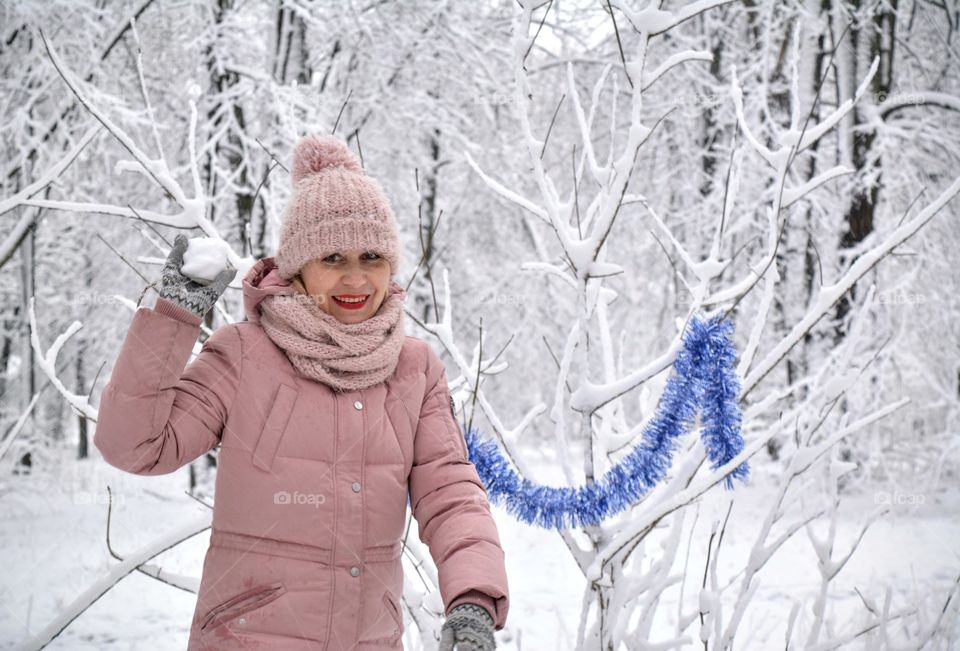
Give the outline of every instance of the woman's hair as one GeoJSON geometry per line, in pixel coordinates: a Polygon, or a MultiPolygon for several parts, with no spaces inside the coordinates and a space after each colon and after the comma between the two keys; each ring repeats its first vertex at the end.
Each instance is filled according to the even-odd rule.
{"type": "Polygon", "coordinates": [[[299,273],[291,278],[291,284],[298,293],[303,295],[307,295],[308,293],[305,286],[299,273]]]}

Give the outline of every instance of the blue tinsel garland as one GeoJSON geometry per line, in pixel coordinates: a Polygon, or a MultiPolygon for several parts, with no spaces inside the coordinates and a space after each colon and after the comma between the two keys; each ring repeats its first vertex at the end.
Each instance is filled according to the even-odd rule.
{"type": "MultiPolygon", "coordinates": [[[[678,438],[689,431],[695,420],[695,413],[700,407],[703,443],[715,470],[736,456],[743,448],[739,402],[740,383],[734,367],[736,352],[732,340],[733,323],[718,316],[706,321],[696,314],[691,320],[673,366],[675,372],[668,380],[654,416],[644,430],[642,442],[598,480],[575,488],[542,486],[520,478],[500,451],[495,441],[482,441],[474,427],[465,436],[470,459],[476,467],[492,502],[505,505],[508,511],[525,522],[547,528],[560,529],[597,524],[635,503],[662,479],[671,465],[678,438]]],[[[726,488],[732,489],[734,476],[746,481],[749,470],[745,461],[726,477],[726,488]]]]}

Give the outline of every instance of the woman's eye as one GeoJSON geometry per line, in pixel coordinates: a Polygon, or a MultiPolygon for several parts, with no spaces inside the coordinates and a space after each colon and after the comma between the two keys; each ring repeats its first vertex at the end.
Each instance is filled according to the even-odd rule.
{"type": "Polygon", "coordinates": [[[380,258],[379,254],[375,252],[366,252],[367,259],[371,260],[375,260],[380,258]]]}
{"type": "Polygon", "coordinates": [[[329,263],[336,262],[333,258],[339,257],[339,254],[332,254],[323,259],[327,262],[331,262],[329,263]]]}

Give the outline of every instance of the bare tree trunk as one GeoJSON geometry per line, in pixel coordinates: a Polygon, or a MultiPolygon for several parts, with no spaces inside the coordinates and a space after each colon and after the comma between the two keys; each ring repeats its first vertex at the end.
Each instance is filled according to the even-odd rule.
{"type": "MultiPolygon", "coordinates": [[[[800,219],[791,225],[786,234],[785,247],[777,259],[802,263],[802,268],[793,274],[787,267],[782,270],[785,286],[792,280],[794,289],[789,295],[802,297],[802,305],[797,304],[795,297],[785,304],[780,293],[774,298],[774,305],[782,325],[795,322],[795,316],[787,313],[791,308],[806,307],[812,299],[817,281],[817,257],[810,229],[815,217],[809,204],[800,219]]],[[[834,44],[832,36],[832,0],[820,0],[820,15],[827,20],[828,30],[820,34],[817,40],[817,48],[809,80],[809,97],[817,97],[818,89],[822,91],[826,83],[824,66],[834,44]]],[[[809,348],[812,338],[809,330],[804,336],[804,346],[797,346],[789,357],[785,360],[786,384],[790,385],[807,373],[809,348]]],[[[819,139],[809,147],[811,153],[805,174],[807,182],[818,174],[816,154],[820,145],[819,139]]],[[[783,441],[778,437],[773,437],[766,443],[767,452],[774,461],[779,459],[783,441]]],[[[813,124],[820,122],[822,98],[813,100],[808,121],[813,124]]],[[[790,405],[803,401],[806,391],[802,387],[798,394],[787,396],[785,400],[790,405]]],[[[781,103],[780,110],[787,114],[790,110],[789,102],[781,103]]],[[[787,45],[786,40],[779,59],[782,63],[785,58],[787,45]]]]}
{"type": "MultiPolygon", "coordinates": [[[[75,364],[76,382],[75,390],[80,396],[89,392],[86,385],[85,360],[89,338],[80,332],[77,341],[77,355],[75,364]]],[[[78,414],[78,438],[77,459],[86,459],[89,455],[89,445],[87,419],[82,415],[78,414]]],[[[82,254],[84,259],[83,280],[83,285],[86,295],[92,295],[94,267],[87,248],[82,254]]]]}
{"type": "MultiPolygon", "coordinates": [[[[293,9],[285,6],[281,2],[277,11],[276,54],[274,64],[274,78],[284,84],[294,79],[299,84],[307,84],[311,82],[312,70],[309,64],[309,51],[306,38],[306,25],[299,13],[293,9]]],[[[339,49],[339,40],[334,45],[334,56],[339,49]]]]}
{"type": "MultiPolygon", "coordinates": [[[[869,189],[857,191],[845,216],[845,230],[840,239],[841,264],[852,264],[858,257],[856,253],[843,253],[858,246],[874,229],[875,208],[878,203],[881,173],[881,160],[872,150],[876,135],[870,129],[853,138],[853,164],[858,175],[872,178],[869,189]]],[[[873,28],[867,36],[870,40],[868,62],[879,56],[880,66],[870,85],[875,99],[881,99],[892,91],[897,0],[890,0],[888,4],[881,4],[872,20],[873,28]]],[[[856,298],[856,284],[848,294],[842,296],[836,306],[835,338],[839,341],[845,336],[844,320],[856,298]]],[[[853,50],[852,62],[855,74],[851,77],[851,81],[857,77],[859,31],[855,22],[850,31],[853,50]]],[[[864,122],[858,108],[853,107],[854,124],[858,126],[864,122]]],[[[854,0],[854,20],[858,20],[863,1],[854,0]]]]}
{"type": "MultiPolygon", "coordinates": [[[[26,327],[30,299],[34,295],[35,273],[34,261],[36,222],[28,230],[19,249],[21,254],[21,286],[22,290],[20,314],[24,317],[21,321],[21,348],[22,352],[21,377],[26,390],[21,394],[21,407],[25,408],[36,390],[34,351],[30,341],[29,327],[26,327]]],[[[33,464],[32,452],[28,450],[17,460],[15,472],[28,473],[33,464]]],[[[35,432],[37,421],[32,410],[29,419],[31,428],[35,432]]]]}
{"type": "MultiPolygon", "coordinates": [[[[301,15],[297,11],[278,1],[277,5],[275,38],[272,71],[273,79],[280,84],[288,84],[292,78],[299,84],[312,84],[313,70],[309,62],[309,48],[307,42],[307,26],[301,15]]],[[[244,221],[241,222],[245,235],[244,241],[251,254],[258,258],[266,254],[266,240],[268,221],[266,206],[262,197],[259,201],[260,211],[255,213],[255,206],[251,196],[249,203],[242,203],[244,199],[238,198],[238,211],[244,221]]],[[[335,42],[329,66],[339,50],[339,42],[335,42]]],[[[265,170],[257,175],[263,179],[269,170],[265,170]]],[[[245,125],[241,114],[238,118],[238,124],[245,125]]],[[[321,94],[326,81],[326,75],[320,90],[321,94]]],[[[245,169],[243,176],[245,182],[247,175],[245,169]]],[[[262,183],[269,183],[268,179],[262,183]]]]}
{"type": "MultiPolygon", "coordinates": [[[[78,440],[77,459],[86,459],[89,455],[89,445],[87,425],[87,420],[83,415],[78,415],[78,440]]],[[[86,382],[84,370],[85,347],[80,347],[77,354],[76,365],[77,391],[82,394],[86,392],[86,382]]]]}
{"type": "MultiPolygon", "coordinates": [[[[783,35],[775,67],[767,83],[782,90],[770,92],[770,97],[774,101],[777,115],[789,116],[791,112],[790,82],[785,71],[788,67],[789,53],[794,35],[794,18],[784,23],[783,35]]],[[[798,225],[788,222],[783,237],[785,245],[777,250],[775,262],[784,287],[788,286],[797,279],[790,264],[796,260],[795,253],[797,246],[798,228],[803,230],[803,224],[798,225]]],[[[794,322],[793,316],[789,313],[792,303],[783,299],[784,293],[773,296],[773,322],[777,330],[777,335],[782,336],[791,329],[789,324],[794,322]]],[[[773,460],[779,460],[782,441],[774,436],[766,444],[767,452],[773,460]]],[[[786,376],[790,377],[794,369],[793,360],[788,358],[785,365],[786,376]]],[[[815,163],[811,162],[810,175],[815,174],[815,163]]],[[[756,42],[758,49],[761,42],[756,42]]]]}
{"type": "MultiPolygon", "coordinates": [[[[702,113],[703,123],[702,135],[700,139],[701,165],[703,172],[703,181],[700,187],[700,193],[702,197],[708,197],[714,188],[714,178],[717,168],[717,155],[716,146],[723,132],[717,125],[716,113],[712,97],[708,96],[704,104],[702,113]]],[[[706,13],[699,17],[706,38],[711,41],[711,52],[710,73],[718,87],[722,86],[721,70],[723,63],[724,42],[718,35],[716,30],[708,25],[712,17],[706,13]]],[[[725,7],[721,14],[721,21],[725,18],[727,12],[725,7]]]]}
{"type": "MultiPolygon", "coordinates": [[[[428,141],[430,156],[430,166],[425,172],[422,179],[421,205],[422,209],[420,214],[421,222],[420,238],[423,243],[423,250],[421,254],[423,258],[422,265],[426,279],[432,286],[434,282],[433,275],[433,266],[438,256],[433,241],[433,236],[438,217],[438,181],[440,162],[440,141],[441,131],[435,127],[428,141]]],[[[435,320],[436,314],[429,314],[432,307],[431,301],[425,301],[422,307],[421,318],[426,322],[435,320]]]]}

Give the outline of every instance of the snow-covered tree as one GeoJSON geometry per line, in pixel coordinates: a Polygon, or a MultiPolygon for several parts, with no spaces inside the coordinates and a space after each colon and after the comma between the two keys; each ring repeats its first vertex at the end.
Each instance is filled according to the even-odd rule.
{"type": "MultiPolygon", "coordinates": [[[[829,607],[839,573],[856,555],[866,528],[899,512],[889,498],[851,524],[841,507],[851,495],[931,494],[956,475],[960,400],[960,336],[956,265],[960,82],[955,60],[956,3],[774,2],[443,2],[87,2],[7,2],[0,10],[0,151],[0,262],[9,280],[0,290],[0,462],[9,481],[85,458],[98,397],[133,309],[146,297],[176,232],[222,239],[241,274],[204,324],[204,334],[243,316],[239,280],[252,262],[273,252],[289,188],[288,151],[301,134],[333,132],[345,138],[390,194],[402,231],[410,322],[443,350],[463,427],[496,442],[519,474],[534,483],[573,487],[596,482],[646,439],[690,321],[702,313],[727,316],[735,325],[744,453],[718,471],[711,468],[696,424],[663,480],[626,511],[601,523],[558,531],[586,586],[572,649],[756,648],[748,622],[777,620],[764,635],[788,646],[898,648],[947,645],[958,636],[956,565],[949,580],[925,587],[921,599],[895,586],[843,592],[857,603],[839,615],[829,607]],[[799,551],[817,572],[817,590],[775,604],[759,581],[776,558],[799,551]],[[747,459],[752,480],[726,492],[722,479],[747,459]],[[762,519],[737,504],[751,489],[760,493],[762,519]]],[[[120,579],[137,570],[188,591],[196,585],[164,569],[154,557],[210,525],[202,516],[125,556],[35,635],[36,647],[53,638],[120,579]]],[[[438,630],[437,575],[423,546],[411,534],[406,541],[408,644],[430,649],[438,630]]],[[[205,501],[215,458],[195,461],[186,490],[205,501]]],[[[520,648],[525,621],[512,619],[502,641],[520,648]]]]}

